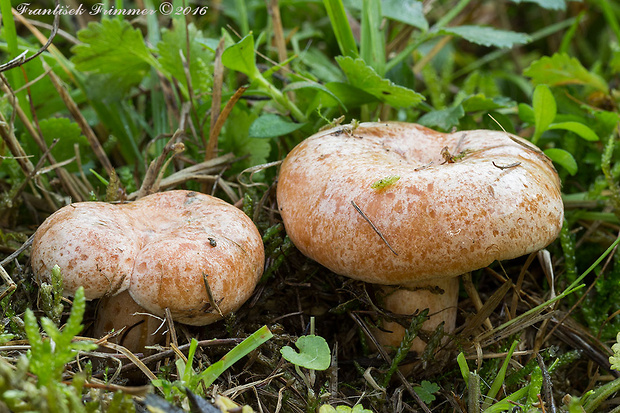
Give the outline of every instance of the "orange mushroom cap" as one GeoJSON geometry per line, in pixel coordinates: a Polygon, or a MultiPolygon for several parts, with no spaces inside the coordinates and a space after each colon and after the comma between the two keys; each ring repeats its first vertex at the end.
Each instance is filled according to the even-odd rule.
{"type": "Polygon", "coordinates": [[[452,277],[487,266],[495,260],[511,259],[543,248],[558,236],[563,220],[563,206],[558,175],[549,159],[536,147],[524,139],[501,131],[475,130],[444,134],[412,123],[378,122],[360,124],[357,128],[339,127],[320,132],[306,139],[290,152],[281,166],[277,190],[278,204],[288,235],[300,251],[336,273],[375,284],[412,285],[444,277],[452,277]]]}
{"type": "Polygon", "coordinates": [[[127,291],[140,306],[157,315],[162,315],[168,307],[174,319],[180,322],[193,325],[206,325],[221,318],[219,311],[225,315],[238,309],[251,295],[262,273],[264,264],[264,250],[261,236],[252,221],[243,212],[220,199],[196,192],[178,190],[154,194],[128,204],[116,205],[98,202],[75,203],[62,208],[50,216],[39,228],[34,237],[31,256],[33,270],[38,281],[48,281],[53,265],[60,265],[66,293],[71,295],[80,285],[84,286],[86,297],[92,299],[127,291]],[[212,293],[210,299],[205,282],[212,293]]]}

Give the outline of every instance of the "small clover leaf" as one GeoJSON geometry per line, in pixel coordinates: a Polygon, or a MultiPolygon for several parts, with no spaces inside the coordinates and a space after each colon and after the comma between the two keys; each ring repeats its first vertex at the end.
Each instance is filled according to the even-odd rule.
{"type": "Polygon", "coordinates": [[[329,347],[325,339],[319,336],[311,335],[299,337],[295,344],[299,351],[297,352],[289,346],[284,346],[281,350],[282,356],[288,361],[298,366],[314,370],[326,370],[330,365],[331,357],[329,347]]]}
{"type": "Polygon", "coordinates": [[[618,370],[620,370],[620,331],[617,336],[617,343],[616,343],[612,346],[612,350],[614,353],[614,355],[608,358],[611,365],[611,369],[618,370]]]}

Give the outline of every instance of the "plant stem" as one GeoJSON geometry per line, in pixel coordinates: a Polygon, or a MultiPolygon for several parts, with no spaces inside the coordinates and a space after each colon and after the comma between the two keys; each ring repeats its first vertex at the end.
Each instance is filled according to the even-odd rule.
{"type": "Polygon", "coordinates": [[[302,113],[300,109],[266,79],[260,74],[253,79],[261,89],[265,90],[277,103],[283,106],[288,109],[296,120],[300,122],[306,122],[307,120],[306,116],[302,113]]]}
{"type": "Polygon", "coordinates": [[[440,19],[434,26],[432,30],[436,30],[441,28],[445,26],[453,19],[469,4],[471,0],[460,0],[460,2],[440,19]]]}

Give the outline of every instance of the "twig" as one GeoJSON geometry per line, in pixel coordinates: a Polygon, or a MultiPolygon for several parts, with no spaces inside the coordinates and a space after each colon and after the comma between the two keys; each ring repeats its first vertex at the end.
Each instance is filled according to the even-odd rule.
{"type": "Polygon", "coordinates": [[[216,150],[217,141],[221,130],[225,122],[236,103],[247,89],[247,86],[243,86],[237,89],[233,95],[226,104],[220,115],[218,117],[214,125],[210,130],[209,139],[206,150],[207,150],[207,153],[211,153],[215,154],[216,150]]]}
{"type": "MultiPolygon", "coordinates": [[[[4,72],[13,68],[21,66],[35,58],[44,52],[51,44],[53,40],[57,33],[59,26],[59,21],[60,13],[56,13],[54,19],[53,24],[50,35],[45,44],[33,55],[27,58],[25,57],[27,50],[15,58],[4,64],[0,65],[0,72],[4,72]]],[[[59,0],[55,0],[55,7],[58,8],[59,6],[59,0]]]]}
{"type": "Polygon", "coordinates": [[[221,60],[221,56],[225,48],[225,38],[222,37],[215,51],[212,95],[211,114],[209,140],[206,144],[205,159],[206,161],[215,157],[217,153],[217,138],[212,138],[213,136],[217,136],[214,132],[220,114],[222,95],[222,91],[224,72],[224,68],[221,60]]]}
{"type": "Polygon", "coordinates": [[[351,204],[356,210],[371,226],[374,231],[379,235],[382,240],[394,255],[398,256],[398,255],[391,246],[388,242],[383,235],[373,223],[364,213],[360,208],[355,202],[354,200],[351,200],[351,204]]]}
{"type": "MultiPolygon", "coordinates": [[[[95,155],[110,177],[112,175],[113,167],[97,137],[82,114],[79,108],[62,84],[60,78],[51,70],[48,71],[48,76],[67,108],[78,124],[84,135],[87,139],[95,155]]],[[[43,61],[43,67],[46,71],[51,68],[43,61]]]]}
{"type": "Polygon", "coordinates": [[[544,396],[544,400],[546,404],[550,409],[550,413],[557,413],[557,412],[553,396],[553,386],[551,378],[542,358],[540,354],[537,354],[536,356],[538,364],[541,370],[543,379],[542,386],[544,396]]]}

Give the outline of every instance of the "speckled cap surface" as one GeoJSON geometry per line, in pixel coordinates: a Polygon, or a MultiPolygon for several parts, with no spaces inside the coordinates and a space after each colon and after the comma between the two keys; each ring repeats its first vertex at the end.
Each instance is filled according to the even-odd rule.
{"type": "Polygon", "coordinates": [[[75,203],[62,208],[50,216],[38,229],[33,240],[31,259],[34,273],[39,281],[49,281],[51,269],[55,264],[60,266],[66,292],[71,295],[80,285],[84,286],[86,297],[92,299],[128,290],[132,298],[141,306],[155,314],[162,315],[166,307],[170,309],[174,319],[185,324],[202,325],[213,322],[221,318],[209,299],[205,283],[207,282],[215,302],[224,315],[238,309],[251,295],[263,271],[264,261],[264,250],[261,236],[252,221],[243,212],[220,199],[196,192],[178,190],[154,194],[130,203],[116,205],[98,202],[75,203]]]}
{"type": "Polygon", "coordinates": [[[407,285],[460,274],[487,266],[495,260],[511,259],[543,248],[557,238],[563,222],[563,206],[558,176],[551,162],[540,150],[524,139],[499,131],[475,130],[445,134],[411,123],[382,122],[360,124],[357,128],[339,127],[320,132],[306,139],[291,151],[281,166],[277,190],[278,205],[288,235],[300,251],[336,273],[371,283],[407,285]]]}

